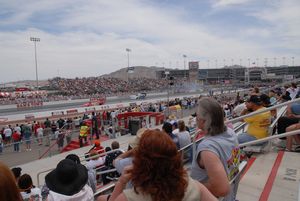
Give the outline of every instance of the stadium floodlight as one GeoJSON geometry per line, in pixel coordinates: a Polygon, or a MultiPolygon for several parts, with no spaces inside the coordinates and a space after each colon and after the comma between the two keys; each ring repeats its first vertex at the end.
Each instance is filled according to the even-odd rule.
{"type": "Polygon", "coordinates": [[[130,71],[130,73],[134,73],[129,69],[130,65],[130,64],[129,60],[130,62],[129,57],[129,52],[131,52],[131,49],[127,48],[125,49],[127,53],[128,64],[127,73],[127,80],[128,82],[129,78],[128,72],[130,71]]]}
{"type": "Polygon", "coordinates": [[[30,41],[33,41],[34,42],[35,52],[35,60],[36,74],[36,90],[40,89],[39,88],[38,77],[37,60],[37,52],[36,43],[39,42],[40,42],[40,38],[32,37],[30,37],[30,41]]]}
{"type": "Polygon", "coordinates": [[[187,55],[183,54],[184,64],[184,79],[186,79],[186,61],[187,55]]]}
{"type": "Polygon", "coordinates": [[[285,57],[282,57],[282,60],[283,64],[281,65],[285,65],[285,57]]]}

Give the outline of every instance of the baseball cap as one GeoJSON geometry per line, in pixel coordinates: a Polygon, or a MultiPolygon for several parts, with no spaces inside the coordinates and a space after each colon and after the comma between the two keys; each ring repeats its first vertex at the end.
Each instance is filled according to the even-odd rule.
{"type": "Polygon", "coordinates": [[[249,99],[248,98],[247,102],[251,102],[257,105],[261,105],[262,102],[261,101],[260,97],[256,95],[251,95],[249,99]]]}

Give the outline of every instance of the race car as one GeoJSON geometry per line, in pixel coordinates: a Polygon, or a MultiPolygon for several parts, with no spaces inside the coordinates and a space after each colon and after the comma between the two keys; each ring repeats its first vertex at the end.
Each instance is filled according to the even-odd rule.
{"type": "Polygon", "coordinates": [[[90,101],[82,105],[82,107],[87,107],[101,105],[105,104],[106,100],[106,99],[105,97],[101,97],[99,98],[90,98],[90,101]]]}
{"type": "Polygon", "coordinates": [[[139,93],[136,95],[131,95],[130,98],[132,100],[140,100],[145,99],[147,94],[145,93],[139,93]]]}

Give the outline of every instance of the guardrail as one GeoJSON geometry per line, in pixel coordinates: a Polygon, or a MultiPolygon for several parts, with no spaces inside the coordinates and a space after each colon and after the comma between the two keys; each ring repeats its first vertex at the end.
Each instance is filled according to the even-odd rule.
{"type": "Polygon", "coordinates": [[[270,141],[271,140],[280,138],[285,137],[286,137],[298,134],[300,133],[300,129],[299,129],[297,130],[296,130],[284,133],[271,136],[265,138],[252,141],[244,143],[239,145],[239,147],[243,147],[257,144],[261,144],[261,143],[270,141]]]}
{"type": "Polygon", "coordinates": [[[298,99],[295,99],[285,102],[278,104],[274,106],[269,107],[258,111],[252,112],[248,114],[238,117],[235,118],[230,120],[228,120],[224,123],[235,123],[244,119],[245,118],[256,115],[257,114],[263,113],[269,111],[285,106],[286,106],[293,103],[300,102],[300,98],[296,98],[298,99]]]}

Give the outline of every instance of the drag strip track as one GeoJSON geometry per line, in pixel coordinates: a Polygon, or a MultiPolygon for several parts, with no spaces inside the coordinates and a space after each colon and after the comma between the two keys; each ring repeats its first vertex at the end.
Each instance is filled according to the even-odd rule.
{"type": "MultiPolygon", "coordinates": [[[[45,105],[41,107],[29,108],[16,108],[0,109],[0,116],[3,117],[11,115],[24,114],[40,112],[44,112],[57,110],[61,110],[79,108],[85,103],[89,101],[88,99],[82,99],[82,101],[72,102],[68,103],[58,104],[45,105]]],[[[119,98],[110,99],[108,98],[105,104],[112,104],[129,102],[144,101],[142,100],[132,100],[128,97],[117,97],[119,98]]],[[[151,97],[146,97],[145,101],[153,100],[159,98],[167,98],[167,94],[162,94],[156,95],[158,94],[154,95],[149,96],[151,97]]],[[[180,93],[182,94],[174,94],[170,95],[170,99],[182,96],[186,96],[188,97],[194,95],[201,94],[199,93],[188,93],[190,94],[184,93],[180,93]]]]}

